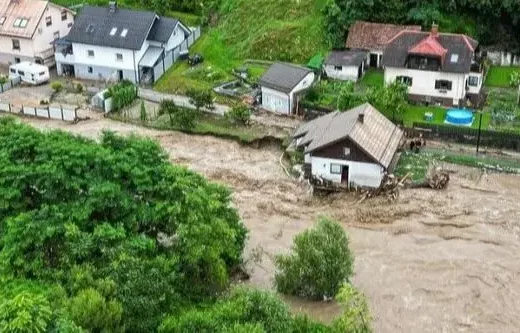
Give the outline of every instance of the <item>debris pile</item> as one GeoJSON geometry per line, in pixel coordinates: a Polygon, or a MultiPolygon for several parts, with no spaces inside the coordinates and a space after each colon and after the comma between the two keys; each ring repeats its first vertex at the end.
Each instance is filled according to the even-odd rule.
{"type": "Polygon", "coordinates": [[[446,188],[449,182],[450,178],[450,177],[449,173],[445,170],[439,169],[440,168],[435,168],[430,171],[425,181],[430,188],[439,190],[442,189],[446,188]]]}
{"type": "Polygon", "coordinates": [[[400,180],[392,174],[386,175],[383,179],[380,187],[373,189],[367,189],[362,192],[362,195],[358,203],[362,203],[365,199],[380,196],[385,196],[388,201],[393,201],[397,199],[399,194],[399,188],[404,186],[404,183],[410,174],[406,175],[400,180]]]}

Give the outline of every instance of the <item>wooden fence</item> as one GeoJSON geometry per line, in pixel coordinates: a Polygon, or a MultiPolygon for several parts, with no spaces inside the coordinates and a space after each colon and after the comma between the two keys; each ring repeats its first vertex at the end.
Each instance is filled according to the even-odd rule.
{"type": "Polygon", "coordinates": [[[58,106],[48,105],[50,106],[39,106],[35,107],[23,105],[16,105],[5,102],[0,102],[0,111],[18,115],[22,115],[55,120],[60,120],[72,122],[76,122],[78,119],[77,112],[77,108],[58,106]]]}

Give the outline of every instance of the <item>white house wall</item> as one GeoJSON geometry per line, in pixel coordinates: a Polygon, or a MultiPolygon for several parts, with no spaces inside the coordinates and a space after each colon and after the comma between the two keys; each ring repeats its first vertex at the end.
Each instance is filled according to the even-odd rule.
{"type": "Polygon", "coordinates": [[[372,187],[379,187],[381,183],[384,173],[383,168],[379,165],[370,163],[366,163],[335,159],[311,156],[311,172],[313,176],[317,176],[337,183],[341,183],[341,174],[330,174],[330,165],[332,164],[349,165],[349,183],[359,186],[372,187]]]}
{"type": "Polygon", "coordinates": [[[315,74],[312,72],[311,72],[305,76],[303,80],[301,80],[299,84],[295,86],[291,93],[293,93],[293,94],[306,89],[310,87],[313,83],[315,78],[315,74]]]}
{"type": "Polygon", "coordinates": [[[358,67],[352,66],[342,66],[342,70],[337,70],[336,71],[335,66],[330,65],[326,65],[324,68],[327,77],[340,80],[346,80],[357,81],[358,77],[358,67]]]}
{"type": "Polygon", "coordinates": [[[437,71],[427,71],[403,68],[386,67],[384,73],[385,83],[390,84],[395,81],[397,76],[405,76],[412,77],[412,86],[409,87],[408,94],[429,96],[441,98],[452,99],[454,104],[458,103],[459,100],[465,97],[466,93],[465,86],[465,82],[466,74],[462,73],[449,73],[437,71]],[[452,82],[452,89],[445,92],[435,89],[435,80],[447,80],[452,82]]]}
{"type": "Polygon", "coordinates": [[[171,50],[176,47],[184,41],[187,37],[188,33],[183,29],[181,27],[179,24],[177,24],[165,47],[167,51],[171,50]]]}
{"type": "Polygon", "coordinates": [[[469,80],[469,77],[477,77],[478,81],[478,85],[476,86],[469,86],[468,84],[468,91],[466,92],[473,94],[479,94],[483,83],[483,78],[482,73],[471,73],[465,76],[466,81],[467,80],[469,80]]]}
{"type": "Polygon", "coordinates": [[[60,38],[68,35],[74,21],[72,12],[67,11],[67,19],[62,21],[61,16],[62,8],[51,4],[49,4],[42,17],[33,38],[34,42],[34,52],[41,52],[49,49],[53,47],[50,43],[54,41],[54,33],[59,32],[60,38]],[[46,17],[50,16],[52,24],[49,26],[46,25],[46,17]]]}
{"type": "Polygon", "coordinates": [[[20,61],[34,61],[34,50],[33,41],[30,39],[4,36],[0,36],[0,63],[7,65],[15,63],[15,58],[20,58],[20,61]],[[19,40],[20,44],[20,50],[13,50],[12,43],[13,38],[19,40]]]}
{"type": "Polygon", "coordinates": [[[289,101],[289,97],[288,95],[266,87],[261,87],[262,97],[262,106],[265,110],[277,113],[284,114],[289,114],[289,110],[290,105],[289,101]]]}

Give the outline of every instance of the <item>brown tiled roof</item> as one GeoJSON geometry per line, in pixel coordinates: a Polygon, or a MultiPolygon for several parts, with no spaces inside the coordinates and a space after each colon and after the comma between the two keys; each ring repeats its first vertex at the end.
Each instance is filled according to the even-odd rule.
{"type": "Polygon", "coordinates": [[[0,35],[27,38],[32,38],[33,35],[44,13],[47,6],[57,6],[48,1],[40,0],[0,0],[0,22],[4,16],[5,18],[2,24],[0,26],[0,35]],[[28,20],[26,27],[14,27],[14,23],[19,18],[24,18],[28,20]]]}
{"type": "Polygon", "coordinates": [[[388,168],[403,136],[403,131],[368,103],[366,103],[347,111],[343,112],[337,111],[318,118],[305,124],[298,128],[294,135],[295,138],[300,138],[299,146],[306,146],[305,152],[308,153],[324,148],[341,140],[348,138],[367,154],[385,168],[388,168]],[[364,115],[364,122],[358,120],[360,114],[364,115]]]}
{"type": "Polygon", "coordinates": [[[406,30],[421,31],[421,26],[411,25],[400,25],[376,23],[361,21],[357,21],[351,25],[346,43],[346,48],[357,48],[382,51],[390,40],[400,32],[406,30]]]}

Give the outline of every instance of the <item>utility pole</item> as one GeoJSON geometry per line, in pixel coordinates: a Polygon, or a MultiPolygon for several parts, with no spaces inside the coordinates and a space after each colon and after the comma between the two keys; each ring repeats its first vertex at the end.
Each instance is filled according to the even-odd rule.
{"type": "Polygon", "coordinates": [[[476,153],[478,156],[480,143],[481,135],[481,131],[482,119],[483,113],[481,112],[479,112],[480,117],[479,118],[478,136],[477,141],[476,153]]]}

